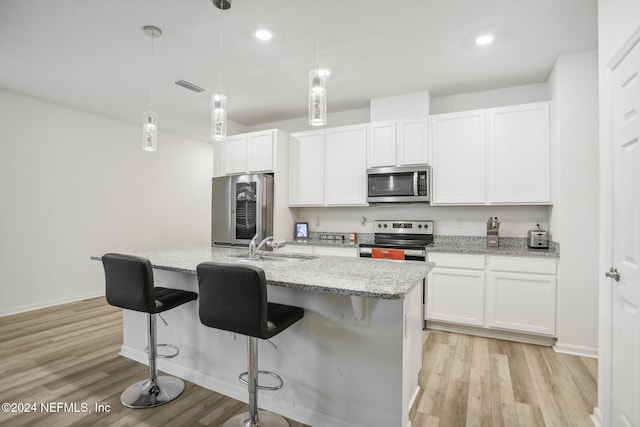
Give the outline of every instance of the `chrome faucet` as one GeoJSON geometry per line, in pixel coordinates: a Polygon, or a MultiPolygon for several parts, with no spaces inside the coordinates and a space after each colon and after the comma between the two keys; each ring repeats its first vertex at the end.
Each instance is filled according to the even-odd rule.
{"type": "Polygon", "coordinates": [[[256,259],[256,254],[265,244],[270,247],[275,248],[280,248],[285,246],[286,242],[282,241],[278,241],[273,238],[273,236],[269,236],[264,239],[258,244],[256,246],[256,241],[259,235],[260,234],[256,234],[251,240],[249,246],[249,255],[250,259],[256,259]]]}

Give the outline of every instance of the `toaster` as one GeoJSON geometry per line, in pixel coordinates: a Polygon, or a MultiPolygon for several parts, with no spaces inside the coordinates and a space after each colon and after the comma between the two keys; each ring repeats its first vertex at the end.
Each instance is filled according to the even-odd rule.
{"type": "Polygon", "coordinates": [[[537,229],[531,230],[528,231],[527,242],[527,246],[530,248],[549,249],[549,239],[548,232],[541,229],[540,225],[537,225],[537,229]]]}

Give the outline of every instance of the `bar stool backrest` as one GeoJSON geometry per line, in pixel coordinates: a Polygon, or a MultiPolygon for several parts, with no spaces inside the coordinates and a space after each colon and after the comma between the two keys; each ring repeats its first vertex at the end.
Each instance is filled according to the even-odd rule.
{"type": "Polygon", "coordinates": [[[263,270],[255,266],[205,262],[198,265],[197,270],[199,286],[199,314],[201,322],[206,326],[229,331],[252,337],[263,338],[268,336],[267,316],[268,312],[266,278],[263,270]]]}
{"type": "Polygon", "coordinates": [[[106,294],[107,302],[112,305],[123,308],[148,313],[154,313],[156,309],[154,286],[153,272],[151,264],[149,260],[145,258],[129,255],[113,253],[103,255],[102,260],[105,272],[106,284],[106,294]]]}

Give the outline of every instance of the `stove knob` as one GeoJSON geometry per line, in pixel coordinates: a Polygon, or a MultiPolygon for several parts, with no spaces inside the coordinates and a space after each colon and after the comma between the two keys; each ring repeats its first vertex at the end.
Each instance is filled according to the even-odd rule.
{"type": "Polygon", "coordinates": [[[418,224],[418,229],[421,229],[422,228],[422,224],[418,224]]]}
{"type": "Polygon", "coordinates": [[[381,228],[383,226],[380,224],[378,224],[378,228],[381,228]]]}
{"type": "Polygon", "coordinates": [[[387,228],[387,224],[382,225],[385,227],[383,228],[387,228]]]}

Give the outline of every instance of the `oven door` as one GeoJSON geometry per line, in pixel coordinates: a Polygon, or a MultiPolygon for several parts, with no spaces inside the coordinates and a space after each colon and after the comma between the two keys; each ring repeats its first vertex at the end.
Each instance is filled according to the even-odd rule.
{"type": "Polygon", "coordinates": [[[388,259],[411,261],[426,261],[426,252],[425,248],[407,248],[388,246],[359,246],[359,257],[371,258],[388,259]]]}

